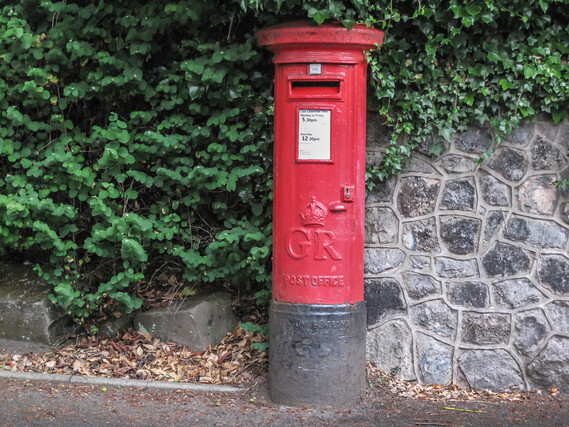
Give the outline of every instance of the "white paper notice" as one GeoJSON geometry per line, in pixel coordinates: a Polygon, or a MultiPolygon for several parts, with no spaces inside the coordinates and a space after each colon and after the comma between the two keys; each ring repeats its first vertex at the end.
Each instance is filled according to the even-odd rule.
{"type": "Polygon", "coordinates": [[[299,109],[298,144],[298,160],[331,160],[331,145],[330,141],[331,129],[331,110],[319,110],[299,109]]]}

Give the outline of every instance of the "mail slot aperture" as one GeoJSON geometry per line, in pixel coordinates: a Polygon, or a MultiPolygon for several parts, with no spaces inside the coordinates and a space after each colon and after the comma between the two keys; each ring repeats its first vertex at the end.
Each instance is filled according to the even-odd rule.
{"type": "Polygon", "coordinates": [[[322,80],[311,79],[307,80],[289,80],[289,96],[291,99],[312,98],[312,99],[323,98],[339,99],[341,97],[342,87],[342,80],[337,79],[333,80],[322,80]]]}

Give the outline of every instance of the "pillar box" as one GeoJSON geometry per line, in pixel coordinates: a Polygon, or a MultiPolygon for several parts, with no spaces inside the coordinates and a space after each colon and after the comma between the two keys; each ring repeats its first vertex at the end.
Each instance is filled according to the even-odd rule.
{"type": "Polygon", "coordinates": [[[338,24],[312,26],[304,22],[293,22],[269,28],[257,33],[258,43],[274,52],[275,78],[274,214],[273,251],[273,297],[270,309],[270,349],[269,378],[271,399],[277,403],[314,406],[329,405],[346,407],[363,398],[366,384],[365,351],[366,315],[363,284],[365,187],[366,84],[367,59],[364,52],[383,42],[383,35],[381,31],[358,25],[349,30],[338,24]]]}

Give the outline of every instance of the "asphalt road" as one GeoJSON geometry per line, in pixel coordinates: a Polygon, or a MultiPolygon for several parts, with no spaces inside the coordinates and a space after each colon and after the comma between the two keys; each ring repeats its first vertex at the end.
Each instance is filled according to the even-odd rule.
{"type": "Polygon", "coordinates": [[[563,395],[552,397],[546,393],[523,402],[429,401],[403,398],[380,386],[370,389],[364,402],[347,410],[299,408],[286,407],[271,403],[268,397],[266,384],[259,384],[252,389],[238,393],[217,393],[186,391],[143,389],[94,385],[76,385],[7,379],[0,379],[0,426],[162,426],[167,425],[210,426],[451,426],[515,425],[520,426],[569,426],[569,396],[563,395]]]}

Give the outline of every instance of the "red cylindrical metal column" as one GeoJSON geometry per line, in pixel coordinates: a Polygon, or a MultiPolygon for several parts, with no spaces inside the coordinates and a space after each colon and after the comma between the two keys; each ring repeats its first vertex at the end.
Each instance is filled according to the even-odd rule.
{"type": "Polygon", "coordinates": [[[365,385],[365,308],[363,298],[363,264],[365,189],[366,57],[364,52],[383,42],[383,32],[358,25],[349,30],[336,23],[315,27],[303,22],[295,22],[270,28],[257,33],[258,43],[274,52],[275,74],[274,223],[273,246],[273,300],[270,313],[271,343],[269,376],[271,396],[277,402],[293,404],[331,404],[345,406],[362,396],[365,385]]]}

